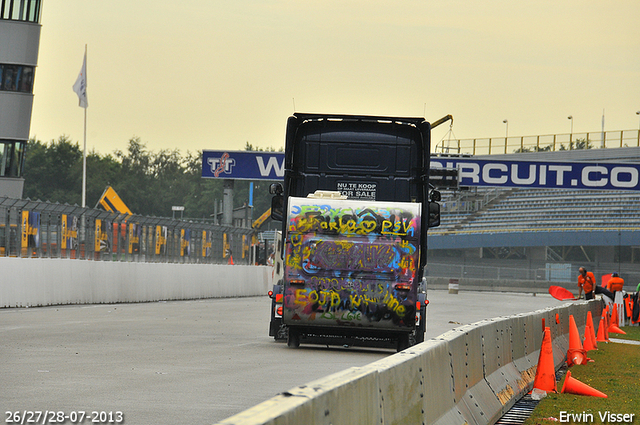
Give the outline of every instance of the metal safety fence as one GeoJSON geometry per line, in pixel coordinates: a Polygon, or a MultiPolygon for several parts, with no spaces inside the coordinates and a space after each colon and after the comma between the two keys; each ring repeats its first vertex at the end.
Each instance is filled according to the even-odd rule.
{"type": "Polygon", "coordinates": [[[261,262],[259,257],[264,257],[264,246],[261,255],[259,235],[252,229],[217,225],[203,221],[121,214],[73,205],[0,197],[0,257],[43,258],[62,258],[109,261],[234,264],[253,264],[261,262]]]}
{"type": "Polygon", "coordinates": [[[625,281],[626,288],[631,290],[637,286],[640,281],[640,265],[634,264],[603,263],[595,264],[591,263],[543,262],[532,262],[528,267],[508,266],[504,264],[497,266],[491,266],[489,262],[479,259],[475,263],[467,259],[468,264],[461,264],[453,262],[446,262],[441,259],[434,259],[429,261],[424,273],[428,277],[463,279],[476,279],[493,281],[497,280],[510,281],[530,281],[543,283],[562,282],[570,282],[576,284],[579,267],[585,267],[594,273],[599,283],[601,282],[601,276],[607,275],[613,272],[619,272],[625,281]]]}
{"type": "Polygon", "coordinates": [[[615,131],[559,134],[528,136],[511,136],[488,138],[462,139],[444,139],[437,143],[434,148],[436,153],[481,155],[504,154],[520,152],[558,151],[597,148],[640,147],[640,129],[636,130],[621,130],[615,131]]]}
{"type": "Polygon", "coordinates": [[[438,263],[435,260],[428,263],[426,275],[432,277],[454,278],[461,279],[505,280],[551,281],[572,281],[571,276],[565,276],[548,267],[534,267],[528,268],[488,266],[464,264],[438,263]]]}

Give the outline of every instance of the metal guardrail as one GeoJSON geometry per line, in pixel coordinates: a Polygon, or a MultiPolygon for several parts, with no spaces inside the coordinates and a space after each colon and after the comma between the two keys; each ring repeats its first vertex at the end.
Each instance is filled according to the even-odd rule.
{"type": "Polygon", "coordinates": [[[520,152],[554,151],[584,149],[587,145],[591,148],[608,148],[640,146],[640,129],[636,130],[620,130],[616,131],[558,134],[530,136],[483,138],[442,140],[435,146],[435,153],[484,155],[520,152]]]}
{"type": "Polygon", "coordinates": [[[527,268],[484,266],[476,264],[468,265],[444,263],[439,263],[436,259],[428,263],[426,277],[435,277],[465,279],[502,280],[519,280],[549,282],[569,282],[574,280],[572,275],[565,276],[562,271],[549,267],[535,267],[527,268]]]}
{"type": "Polygon", "coordinates": [[[169,218],[119,214],[73,205],[0,197],[0,256],[31,258],[60,258],[114,261],[192,263],[228,264],[232,261],[236,264],[255,264],[258,244],[254,229],[215,225],[195,220],[180,220],[169,218]]]}
{"type": "Polygon", "coordinates": [[[518,227],[503,227],[486,225],[484,229],[476,227],[469,227],[461,230],[449,229],[445,228],[441,229],[430,230],[430,235],[454,234],[452,235],[465,234],[491,234],[514,233],[541,232],[591,232],[614,231],[618,231],[622,230],[635,232],[640,231],[640,227],[633,225],[614,225],[607,227],[584,227],[581,225],[577,225],[570,223],[563,225],[551,226],[546,222],[537,227],[522,228],[518,227]]]}

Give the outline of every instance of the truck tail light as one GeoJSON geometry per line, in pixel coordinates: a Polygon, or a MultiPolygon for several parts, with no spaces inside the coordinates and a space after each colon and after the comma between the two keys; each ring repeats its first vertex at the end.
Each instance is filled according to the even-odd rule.
{"type": "Polygon", "coordinates": [[[278,318],[282,317],[283,313],[283,306],[277,306],[275,312],[275,317],[278,318]]]}
{"type": "Polygon", "coordinates": [[[271,299],[273,296],[273,291],[269,290],[271,291],[268,291],[268,295],[271,299]]]}
{"type": "Polygon", "coordinates": [[[409,283],[396,283],[395,285],[395,289],[398,290],[409,291],[411,288],[411,284],[409,283]]]}
{"type": "Polygon", "coordinates": [[[282,303],[283,301],[283,294],[276,294],[275,298],[275,302],[278,303],[282,303]]]}

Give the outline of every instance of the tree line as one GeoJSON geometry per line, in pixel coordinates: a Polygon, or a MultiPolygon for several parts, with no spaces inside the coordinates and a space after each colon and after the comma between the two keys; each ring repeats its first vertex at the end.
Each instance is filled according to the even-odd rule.
{"type": "MultiPolygon", "coordinates": [[[[561,151],[570,150],[589,149],[593,149],[593,142],[584,138],[579,138],[574,141],[570,141],[567,146],[561,144],[558,150],[561,151]]],[[[554,147],[553,143],[548,145],[540,147],[541,146],[533,146],[524,148],[520,148],[514,151],[514,153],[541,152],[551,152],[554,147]]]]}
{"type": "MultiPolygon", "coordinates": [[[[112,186],[134,214],[162,217],[172,217],[172,206],[185,206],[184,218],[210,219],[215,210],[214,204],[223,200],[223,181],[216,179],[205,179],[201,177],[202,151],[188,152],[184,156],[178,149],[170,150],[150,151],[139,137],[130,138],[126,151],[117,150],[110,154],[100,154],[94,150],[87,152],[86,202],[88,207],[95,207],[106,186],[112,186]]],[[[82,185],[83,153],[78,143],[64,135],[47,143],[32,138],[28,143],[25,156],[23,197],[38,200],[81,205],[82,185]]],[[[255,181],[254,186],[254,220],[270,207],[269,182],[255,181]]],[[[249,202],[249,181],[236,181],[234,188],[234,209],[249,202]]],[[[245,150],[265,150],[246,143],[245,150]]]]}

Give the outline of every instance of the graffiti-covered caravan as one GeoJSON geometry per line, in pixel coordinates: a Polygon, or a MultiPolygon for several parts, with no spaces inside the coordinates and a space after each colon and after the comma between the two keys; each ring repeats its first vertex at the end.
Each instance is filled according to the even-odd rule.
{"type": "Polygon", "coordinates": [[[273,291],[282,302],[281,317],[273,314],[269,333],[278,339],[286,334],[289,346],[296,347],[302,342],[335,343],[341,345],[360,345],[374,341],[392,342],[399,350],[424,339],[426,298],[420,287],[426,259],[426,233],[431,216],[437,216],[437,204],[430,205],[428,177],[430,124],[421,118],[371,117],[336,115],[296,114],[289,118],[286,137],[284,186],[273,184],[272,217],[282,220],[284,275],[273,291]]]}
{"type": "Polygon", "coordinates": [[[368,202],[348,200],[333,200],[328,203],[322,199],[302,198],[290,198],[287,222],[289,242],[286,247],[285,275],[289,284],[284,295],[285,307],[285,321],[315,326],[352,326],[370,328],[389,328],[402,327],[413,330],[415,321],[416,293],[411,290],[419,266],[420,205],[415,203],[368,202]]]}

